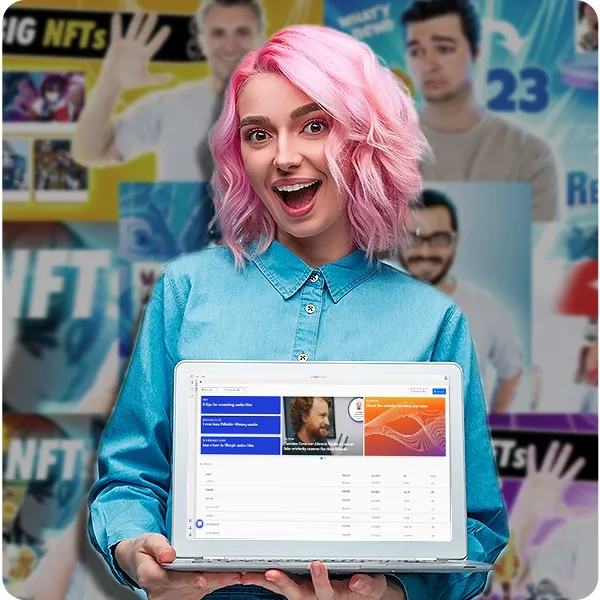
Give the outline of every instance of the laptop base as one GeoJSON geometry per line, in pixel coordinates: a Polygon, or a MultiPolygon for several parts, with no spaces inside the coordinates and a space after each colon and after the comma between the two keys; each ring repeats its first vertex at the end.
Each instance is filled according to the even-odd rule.
{"type": "MultiPolygon", "coordinates": [[[[474,571],[487,572],[493,570],[493,565],[481,562],[462,560],[385,560],[381,561],[375,560],[325,560],[321,561],[327,568],[330,573],[354,573],[358,572],[383,573],[407,572],[414,573],[445,572],[469,572],[474,571]]],[[[247,560],[227,559],[206,559],[178,558],[172,563],[167,563],[160,565],[165,569],[178,571],[217,572],[262,572],[272,569],[296,573],[309,573],[311,559],[269,560],[251,559],[247,560]]]]}

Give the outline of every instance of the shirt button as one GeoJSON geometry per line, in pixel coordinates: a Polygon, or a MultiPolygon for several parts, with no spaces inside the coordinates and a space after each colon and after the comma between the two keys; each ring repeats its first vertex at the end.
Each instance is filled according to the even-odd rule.
{"type": "Polygon", "coordinates": [[[313,282],[313,283],[318,281],[319,279],[319,275],[316,273],[312,273],[309,278],[310,281],[313,282]]]}
{"type": "Polygon", "coordinates": [[[302,353],[298,355],[297,359],[299,360],[297,361],[308,361],[308,356],[303,351],[302,353]]]}
{"type": "Polygon", "coordinates": [[[314,305],[311,303],[309,303],[306,307],[305,309],[308,314],[312,314],[314,313],[316,309],[314,305]]]}

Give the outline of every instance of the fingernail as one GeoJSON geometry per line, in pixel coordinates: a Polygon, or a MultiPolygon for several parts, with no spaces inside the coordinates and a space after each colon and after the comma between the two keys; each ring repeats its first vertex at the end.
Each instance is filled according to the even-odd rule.
{"type": "Polygon", "coordinates": [[[207,581],[204,577],[200,576],[199,576],[196,581],[197,581],[197,585],[201,587],[205,587],[207,585],[207,581]]]}
{"type": "Polygon", "coordinates": [[[356,580],[353,587],[356,589],[361,589],[364,585],[364,580],[361,578],[360,578],[356,580]]]}
{"type": "Polygon", "coordinates": [[[321,572],[321,569],[319,564],[318,563],[314,563],[311,565],[311,569],[313,573],[315,576],[319,576],[321,572]]]}
{"type": "Polygon", "coordinates": [[[276,578],[275,574],[269,572],[265,572],[265,577],[268,581],[273,582],[277,579],[276,578]]]}

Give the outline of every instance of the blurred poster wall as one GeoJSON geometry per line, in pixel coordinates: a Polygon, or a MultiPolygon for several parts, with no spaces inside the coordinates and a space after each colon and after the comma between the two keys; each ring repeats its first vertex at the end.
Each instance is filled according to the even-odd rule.
{"type": "MultiPolygon", "coordinates": [[[[504,0],[325,0],[325,23],[367,42],[415,96],[422,128],[434,153],[421,167],[427,189],[411,231],[413,241],[407,249],[382,258],[452,295],[469,320],[480,362],[495,363],[496,388],[485,387],[496,453],[513,536],[483,596],[501,599],[582,598],[592,592],[597,580],[598,247],[598,17],[587,3],[576,0],[549,0],[539,3],[504,0]],[[520,344],[523,372],[517,377],[515,357],[520,344]],[[499,344],[482,345],[482,331],[499,344]],[[511,186],[529,187],[528,200],[511,186]],[[452,202],[453,210],[439,200],[439,192],[452,202]],[[460,290],[463,280],[478,289],[460,290]],[[524,201],[521,213],[514,212],[520,197],[524,201]]],[[[485,383],[490,370],[481,365],[485,383]]]]}
{"type": "Polygon", "coordinates": [[[200,12],[200,0],[24,0],[4,14],[3,111],[3,444],[4,486],[3,509],[4,584],[16,597],[70,599],[134,598],[132,593],[115,583],[87,541],[85,498],[94,475],[94,455],[106,418],[110,415],[145,301],[163,264],[174,257],[218,242],[218,230],[208,227],[212,214],[208,133],[221,108],[223,85],[244,53],[276,30],[293,23],[324,23],[366,41],[414,94],[434,156],[422,166],[426,189],[446,196],[456,208],[457,231],[443,208],[432,221],[424,208],[414,227],[437,237],[382,259],[410,271],[410,258],[426,253],[414,275],[431,281],[447,266],[447,293],[453,294],[472,325],[485,383],[497,460],[514,536],[484,595],[496,598],[583,598],[598,562],[586,562],[597,548],[597,198],[597,17],[583,1],[553,0],[537,3],[504,0],[431,0],[427,2],[352,0],[260,0],[249,6],[200,12]],[[225,49],[209,33],[223,27],[231,42],[225,49]],[[557,541],[562,539],[560,569],[556,570],[557,541]],[[31,464],[23,461],[23,448],[31,448],[31,464]],[[132,16],[140,9],[154,16],[143,19],[132,16]],[[522,502],[532,489],[539,501],[522,502]],[[57,547],[61,549],[61,569],[56,568],[57,547]],[[548,507],[534,516],[531,507],[548,507]]]}
{"type": "Polygon", "coordinates": [[[3,584],[13,595],[34,600],[93,600],[134,598],[135,594],[116,583],[88,542],[86,500],[95,472],[95,454],[104,425],[112,410],[145,302],[164,263],[183,253],[199,250],[218,241],[218,230],[208,228],[213,212],[209,182],[213,163],[207,144],[209,129],[220,113],[225,82],[245,53],[285,25],[323,22],[323,0],[241,0],[237,3],[214,0],[24,0],[12,6],[4,15],[3,54],[3,447],[4,481],[3,514],[3,584]]]}

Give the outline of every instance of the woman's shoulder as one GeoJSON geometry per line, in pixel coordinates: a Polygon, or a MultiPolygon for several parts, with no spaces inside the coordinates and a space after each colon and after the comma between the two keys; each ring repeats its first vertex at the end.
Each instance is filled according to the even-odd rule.
{"type": "Polygon", "coordinates": [[[174,285],[178,288],[185,287],[189,288],[195,283],[208,284],[213,278],[217,277],[222,280],[231,277],[235,277],[239,270],[235,266],[233,255],[227,247],[214,246],[202,249],[198,251],[183,255],[167,262],[163,270],[163,274],[170,284],[174,285]]]}

